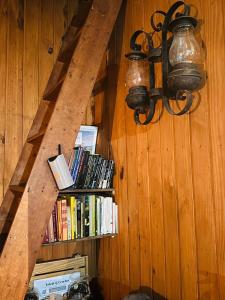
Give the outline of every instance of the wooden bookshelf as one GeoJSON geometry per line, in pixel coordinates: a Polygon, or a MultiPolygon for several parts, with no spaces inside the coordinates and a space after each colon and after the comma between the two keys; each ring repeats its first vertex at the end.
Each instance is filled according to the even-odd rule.
{"type": "Polygon", "coordinates": [[[92,236],[80,238],[70,240],[60,241],[52,242],[48,243],[44,243],[41,245],[45,247],[47,246],[51,246],[56,244],[67,243],[83,241],[95,240],[99,239],[112,237],[112,238],[117,236],[118,234],[116,233],[112,233],[114,234],[107,234],[95,236],[92,236]]]}
{"type": "Polygon", "coordinates": [[[114,194],[115,190],[113,188],[99,189],[71,189],[70,188],[63,190],[59,191],[59,196],[70,194],[80,194],[85,193],[89,194],[93,193],[96,194],[100,194],[109,193],[114,194]]]}

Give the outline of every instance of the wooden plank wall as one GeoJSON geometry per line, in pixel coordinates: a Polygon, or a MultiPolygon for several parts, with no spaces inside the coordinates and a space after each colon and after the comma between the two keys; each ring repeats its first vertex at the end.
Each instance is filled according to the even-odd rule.
{"type": "MultiPolygon", "coordinates": [[[[0,173],[0,202],[1,202],[9,181],[13,172],[23,145],[38,107],[39,102],[56,58],[61,42],[61,38],[76,10],[79,0],[19,0],[4,0],[0,2],[0,35],[1,43],[0,66],[0,173]],[[24,25],[19,27],[18,22],[19,15],[24,25]]],[[[57,244],[53,246],[46,246],[41,249],[39,255],[39,259],[44,260],[68,257],[78,252],[89,255],[89,265],[91,274],[95,276],[96,262],[96,244],[94,240],[90,242],[57,244]]],[[[88,113],[85,122],[92,122],[90,113],[88,113]]]]}
{"type": "MultiPolygon", "coordinates": [[[[224,258],[225,238],[225,126],[224,118],[225,112],[224,88],[225,50],[225,0],[188,0],[198,10],[198,16],[202,21],[201,34],[207,48],[206,67],[208,75],[207,83],[200,93],[200,104],[192,114],[174,118],[165,111],[160,122],[143,127],[134,124],[132,111],[126,107],[125,100],[126,93],[125,76],[127,65],[124,54],[129,52],[129,36],[135,29],[151,30],[149,19],[154,10],[166,10],[175,1],[153,0],[128,0],[124,10],[124,20],[121,14],[114,33],[114,40],[110,46],[108,64],[109,73],[107,101],[109,109],[104,111],[106,122],[111,122],[109,138],[111,143],[111,155],[116,161],[116,172],[114,183],[116,190],[116,199],[119,205],[119,236],[113,239],[101,240],[99,256],[99,274],[106,300],[122,299],[129,292],[146,286],[155,299],[161,299],[157,293],[171,300],[208,300],[225,299],[225,262],[224,258]],[[115,108],[111,105],[115,100],[115,108]]],[[[156,111],[158,115],[161,110],[161,103],[158,102],[156,111]]],[[[156,80],[160,85],[160,78],[156,80]]]]}
{"type": "MultiPolygon", "coordinates": [[[[108,70],[107,102],[103,105],[103,97],[96,98],[95,117],[96,124],[102,122],[100,133],[111,141],[109,149],[102,148],[105,154],[108,150],[116,162],[116,173],[114,183],[116,190],[116,199],[119,205],[119,217],[120,233],[117,238],[100,241],[99,264],[99,274],[106,300],[119,300],[130,291],[143,287],[148,287],[171,300],[201,299],[206,300],[225,299],[225,262],[224,258],[225,236],[224,202],[225,198],[225,123],[223,119],[225,114],[225,105],[223,94],[223,74],[225,66],[225,1],[195,0],[190,1],[198,10],[199,17],[203,20],[202,36],[207,48],[206,68],[208,73],[207,86],[200,92],[201,102],[198,108],[190,115],[179,117],[173,117],[164,112],[161,122],[143,127],[136,126],[133,121],[132,111],[127,108],[124,101],[126,93],[124,82],[127,65],[123,55],[129,51],[129,36],[137,28],[150,29],[149,18],[155,9],[167,9],[174,1],[152,0],[128,0],[124,11],[125,17],[118,20],[107,58],[108,70]],[[101,133],[107,129],[108,133],[101,133]]],[[[77,5],[77,0],[24,0],[24,29],[19,28],[17,20],[22,1],[5,0],[0,2],[0,37],[1,43],[0,66],[0,192],[2,197],[7,186],[38,105],[40,97],[54,61],[60,44],[60,39],[77,5]],[[48,53],[48,48],[53,48],[53,54],[48,53]]],[[[68,256],[78,250],[84,253],[95,253],[95,242],[74,244],[59,244],[42,248],[39,258],[48,259],[68,256]]],[[[157,107],[157,113],[160,114],[161,102],[157,107]]],[[[159,299],[152,291],[155,299],[159,299]]]]}

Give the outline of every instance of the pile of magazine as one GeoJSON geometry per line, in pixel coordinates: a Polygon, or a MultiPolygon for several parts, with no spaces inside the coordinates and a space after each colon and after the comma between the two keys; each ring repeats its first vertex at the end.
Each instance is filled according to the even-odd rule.
{"type": "Polygon", "coordinates": [[[96,142],[97,136],[97,127],[93,126],[81,126],[78,136],[75,143],[75,146],[70,158],[69,165],[70,172],[74,182],[74,188],[81,189],[100,189],[111,188],[113,184],[114,164],[113,160],[104,159],[101,155],[95,153],[96,142]]]}

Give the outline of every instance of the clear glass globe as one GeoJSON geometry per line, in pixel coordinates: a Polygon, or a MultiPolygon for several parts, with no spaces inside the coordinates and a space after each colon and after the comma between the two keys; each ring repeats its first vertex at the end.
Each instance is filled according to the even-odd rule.
{"type": "Polygon", "coordinates": [[[147,60],[129,60],[128,63],[128,69],[126,75],[126,85],[128,88],[129,89],[133,87],[140,86],[144,86],[148,87],[149,85],[149,64],[147,60]]]}
{"type": "Polygon", "coordinates": [[[185,26],[176,30],[174,33],[172,44],[169,51],[169,60],[171,65],[174,66],[181,63],[190,63],[199,65],[203,64],[204,60],[204,53],[201,45],[196,39],[194,35],[194,31],[193,27],[189,26],[185,26]]]}

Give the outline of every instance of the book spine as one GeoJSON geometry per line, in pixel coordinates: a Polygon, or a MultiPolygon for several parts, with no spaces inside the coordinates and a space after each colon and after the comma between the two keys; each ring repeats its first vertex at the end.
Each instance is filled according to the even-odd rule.
{"type": "Polygon", "coordinates": [[[73,196],[72,195],[69,199],[70,208],[71,224],[71,239],[74,239],[75,237],[75,223],[74,216],[75,218],[74,214],[75,202],[75,197],[73,196]]]}
{"type": "Polygon", "coordinates": [[[76,174],[74,187],[77,188],[78,186],[78,185],[80,178],[82,168],[83,164],[84,156],[84,152],[82,148],[81,152],[82,152],[80,157],[78,165],[76,174]]]}
{"type": "Polygon", "coordinates": [[[74,163],[75,155],[75,149],[73,149],[70,157],[69,163],[68,167],[69,165],[69,169],[72,176],[72,168],[74,163]]]}
{"type": "Polygon", "coordinates": [[[118,205],[115,205],[115,233],[118,233],[118,205]]]}
{"type": "Polygon", "coordinates": [[[93,162],[91,176],[90,176],[88,188],[91,188],[89,189],[93,188],[93,185],[92,185],[94,177],[96,170],[97,162],[99,155],[94,155],[93,158],[93,162]]]}
{"type": "Polygon", "coordinates": [[[105,216],[105,207],[104,203],[105,205],[104,197],[99,198],[101,199],[100,204],[100,211],[101,217],[100,215],[101,221],[101,227],[100,232],[101,230],[101,235],[104,235],[105,233],[105,218],[104,220],[105,216]]]}
{"type": "Polygon", "coordinates": [[[108,199],[109,203],[109,228],[108,232],[111,233],[113,233],[113,204],[112,197],[109,197],[109,201],[108,199]]]}
{"type": "Polygon", "coordinates": [[[92,231],[91,235],[94,236],[95,236],[96,230],[96,208],[95,210],[96,206],[96,196],[94,195],[91,196],[92,208],[92,231]]]}
{"type": "Polygon", "coordinates": [[[97,175],[98,165],[100,157],[96,157],[94,166],[93,171],[93,173],[91,183],[91,188],[93,189],[95,186],[97,175]]]}
{"type": "Polygon", "coordinates": [[[98,188],[99,186],[100,179],[101,177],[101,173],[103,161],[103,159],[101,156],[98,162],[98,165],[96,175],[94,186],[94,188],[98,188]]]}
{"type": "Polygon", "coordinates": [[[92,236],[93,225],[92,220],[93,204],[91,200],[92,196],[90,194],[89,199],[89,236],[92,236]]]}
{"type": "Polygon", "coordinates": [[[74,183],[76,183],[78,173],[81,157],[82,159],[83,152],[83,148],[81,147],[79,147],[77,157],[75,164],[74,171],[73,180],[74,178],[74,183]]]}
{"type": "Polygon", "coordinates": [[[52,214],[51,214],[48,226],[49,238],[49,242],[52,242],[50,243],[54,242],[54,236],[53,223],[53,219],[52,214]]]}
{"type": "Polygon", "coordinates": [[[103,187],[103,183],[105,175],[107,163],[107,160],[103,159],[103,161],[101,171],[101,176],[99,182],[99,188],[102,188],[103,187]]]}
{"type": "Polygon", "coordinates": [[[74,238],[77,238],[77,200],[74,196],[74,208],[73,212],[74,218],[74,238]]]}
{"type": "Polygon", "coordinates": [[[53,221],[53,227],[54,237],[54,241],[57,241],[58,237],[57,236],[57,203],[55,203],[54,208],[52,213],[53,221]]]}
{"type": "Polygon", "coordinates": [[[72,229],[71,222],[71,213],[70,204],[71,203],[67,202],[67,240],[71,240],[71,233],[72,229]]]}
{"type": "Polygon", "coordinates": [[[81,201],[79,197],[77,200],[77,232],[76,236],[77,238],[81,238],[81,201]]]}
{"type": "Polygon", "coordinates": [[[101,218],[100,203],[100,197],[96,197],[96,235],[101,235],[101,218]]]}
{"type": "Polygon", "coordinates": [[[106,164],[105,168],[104,173],[102,184],[102,188],[104,189],[107,188],[107,177],[109,165],[109,161],[107,160],[106,159],[106,164]]]}
{"type": "Polygon", "coordinates": [[[85,237],[84,236],[84,199],[85,198],[81,197],[81,238],[85,237]]]}
{"type": "Polygon", "coordinates": [[[89,156],[88,164],[88,168],[86,176],[84,183],[84,188],[88,188],[92,172],[93,162],[93,156],[91,153],[89,156]]]}
{"type": "Polygon", "coordinates": [[[114,170],[114,162],[113,160],[109,160],[108,168],[107,177],[106,175],[107,185],[106,183],[107,187],[108,188],[112,187],[112,183],[114,170]]]}
{"type": "Polygon", "coordinates": [[[62,227],[61,212],[61,201],[63,200],[58,200],[57,203],[57,229],[58,237],[58,241],[62,241],[62,227]]]}
{"type": "Polygon", "coordinates": [[[67,230],[68,232],[67,214],[67,203],[66,199],[62,199],[61,208],[61,212],[62,228],[62,239],[63,241],[67,240],[67,234],[68,236],[67,230]]]}
{"type": "Polygon", "coordinates": [[[86,197],[85,195],[84,206],[84,236],[87,237],[89,236],[90,223],[90,219],[89,215],[91,207],[90,206],[90,197],[88,194],[86,197]]]}
{"type": "Polygon", "coordinates": [[[78,159],[80,148],[81,147],[75,147],[74,154],[73,162],[71,170],[71,174],[73,178],[74,181],[75,172],[77,163],[78,163],[78,159]]]}
{"type": "Polygon", "coordinates": [[[81,170],[80,168],[80,173],[77,185],[78,187],[79,188],[83,188],[85,180],[86,175],[87,173],[88,163],[89,155],[90,155],[89,151],[84,151],[84,156],[82,161],[81,170]]]}

